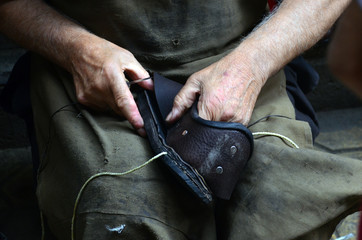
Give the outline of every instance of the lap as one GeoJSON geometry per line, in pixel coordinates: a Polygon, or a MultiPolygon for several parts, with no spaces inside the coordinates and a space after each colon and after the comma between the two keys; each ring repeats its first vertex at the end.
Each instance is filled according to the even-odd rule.
{"type": "MultiPolygon", "coordinates": [[[[268,115],[282,115],[288,118],[271,117],[254,125],[250,128],[252,132],[274,132],[287,137],[294,141],[302,149],[296,149],[283,139],[269,135],[256,136],[254,153],[235,190],[230,201],[216,203],[217,219],[213,207],[205,206],[185,190],[156,160],[145,167],[125,176],[103,176],[95,179],[88,184],[81,196],[77,210],[75,226],[77,238],[94,239],[112,239],[118,236],[138,236],[138,239],[216,239],[217,231],[221,239],[240,239],[241,235],[248,239],[292,239],[312,231],[347,211],[361,193],[361,162],[315,151],[312,147],[311,131],[307,123],[295,120],[293,108],[286,94],[284,74],[280,73],[270,80],[264,88],[255,108],[251,122],[255,121],[268,115]]],[[[85,181],[95,174],[102,172],[123,172],[140,165],[153,156],[147,140],[137,135],[126,121],[111,114],[102,114],[89,111],[76,104],[71,81],[68,75],[50,64],[38,59],[39,64],[33,66],[32,83],[32,98],[37,136],[41,158],[41,163],[37,193],[40,207],[52,232],[61,239],[69,239],[71,220],[76,197],[85,181]]]]}

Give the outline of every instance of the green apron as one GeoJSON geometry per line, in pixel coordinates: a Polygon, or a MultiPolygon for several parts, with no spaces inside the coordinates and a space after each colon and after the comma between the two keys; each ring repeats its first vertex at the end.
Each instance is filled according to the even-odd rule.
{"type": "MultiPolygon", "coordinates": [[[[272,117],[253,125],[250,129],[253,133],[262,132],[278,133],[290,139],[301,148],[296,150],[287,140],[265,134],[255,136],[255,145],[253,155],[229,201],[218,201],[215,206],[205,206],[178,183],[156,160],[139,170],[121,177],[107,176],[99,177],[88,184],[80,199],[76,214],[75,227],[76,239],[208,239],[316,239],[328,239],[340,219],[357,208],[357,204],[362,195],[362,162],[313,150],[311,132],[308,123],[295,120],[295,112],[285,90],[285,77],[282,71],[266,82],[255,106],[251,123],[268,115],[283,115],[291,119],[272,117]]],[[[49,229],[58,239],[70,239],[73,210],[77,195],[85,181],[95,174],[102,172],[123,172],[140,165],[153,156],[146,139],[137,135],[128,122],[114,115],[90,111],[76,103],[75,92],[71,76],[63,70],[38,56],[33,56],[31,92],[41,165],[39,170],[37,194],[40,208],[49,229]]],[[[183,5],[177,1],[164,1],[151,4],[147,1],[79,1],[51,2],[54,6],[81,23],[94,32],[130,50],[145,67],[165,75],[185,80],[189,75],[216,60],[227,53],[241,35],[247,31],[260,17],[266,2],[238,1],[217,2],[189,1],[183,5]],[[208,32],[215,26],[211,22],[217,20],[218,31],[208,32]],[[122,23],[132,17],[131,26],[122,23]],[[205,31],[194,33],[198,28],[205,26],[205,31]],[[222,18],[220,14],[234,17],[227,19],[222,18]],[[144,27],[143,32],[132,24],[144,27]],[[137,6],[143,6],[143,10],[135,11],[137,6]],[[130,38],[121,38],[126,33],[130,34],[130,38]],[[186,15],[179,18],[172,18],[178,14],[186,15]],[[110,10],[120,13],[106,14],[110,10]]]]}
{"type": "Polygon", "coordinates": [[[123,0],[119,1],[111,0],[98,1],[94,0],[49,0],[50,4],[60,11],[83,25],[92,32],[130,51],[143,66],[171,79],[184,80],[193,73],[209,65],[219,59],[239,43],[241,39],[265,14],[266,0],[238,0],[214,1],[193,0],[189,1],[171,0],[161,0],[157,1],[147,0],[123,0]]]}

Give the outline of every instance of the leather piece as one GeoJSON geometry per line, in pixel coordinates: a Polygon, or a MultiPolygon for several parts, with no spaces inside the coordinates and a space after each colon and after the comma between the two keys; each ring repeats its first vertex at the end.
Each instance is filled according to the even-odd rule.
{"type": "Polygon", "coordinates": [[[211,192],[201,175],[191,166],[187,163],[177,154],[175,150],[168,146],[165,141],[165,137],[167,131],[165,127],[154,96],[154,92],[144,90],[138,94],[137,102],[139,110],[144,120],[144,124],[151,147],[155,154],[163,152],[167,152],[167,155],[163,155],[160,159],[165,166],[171,171],[180,182],[188,188],[191,192],[205,203],[210,205],[213,201],[213,197],[211,192]]]}
{"type": "Polygon", "coordinates": [[[165,119],[168,113],[171,111],[173,104],[174,97],[176,96],[179,91],[183,86],[183,85],[179,83],[166,78],[161,75],[157,73],[153,73],[154,87],[154,91],[158,108],[159,108],[162,118],[163,119],[165,119]]]}
{"type": "Polygon", "coordinates": [[[188,189],[204,202],[208,204],[213,202],[214,196],[223,199],[229,199],[236,184],[247,162],[251,156],[253,147],[253,138],[251,133],[243,124],[235,123],[210,121],[202,119],[198,116],[197,109],[197,101],[193,106],[177,123],[170,127],[165,125],[164,119],[170,111],[172,107],[174,97],[183,85],[163,77],[154,72],[153,76],[155,91],[142,90],[138,95],[137,103],[141,114],[144,120],[145,127],[151,147],[156,154],[166,151],[168,154],[163,156],[161,160],[188,189]]]}
{"type": "Polygon", "coordinates": [[[229,200],[233,190],[252,152],[253,142],[252,136],[249,130],[240,124],[208,121],[200,118],[197,113],[197,104],[195,103],[192,108],[192,110],[187,112],[184,116],[175,126],[168,130],[166,140],[167,144],[175,150],[181,157],[185,161],[195,168],[203,177],[213,193],[219,198],[229,200]]]}

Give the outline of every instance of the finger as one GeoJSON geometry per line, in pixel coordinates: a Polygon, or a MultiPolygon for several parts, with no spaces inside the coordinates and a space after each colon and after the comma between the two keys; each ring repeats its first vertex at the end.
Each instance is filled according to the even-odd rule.
{"type": "Polygon", "coordinates": [[[154,84],[152,79],[147,79],[149,80],[142,81],[138,83],[137,84],[143,88],[149,90],[153,90],[154,88],[154,84]]]}
{"type": "Polygon", "coordinates": [[[171,124],[181,117],[192,105],[194,102],[197,96],[200,92],[200,86],[197,81],[192,80],[188,80],[185,85],[179,92],[176,96],[174,100],[173,107],[171,111],[166,118],[166,122],[170,123],[171,124]]]}
{"type": "Polygon", "coordinates": [[[95,94],[89,93],[81,80],[75,79],[74,84],[75,82],[75,85],[77,101],[81,104],[92,109],[98,110],[101,111],[109,110],[109,107],[104,98],[100,97],[100,94],[95,94]]]}
{"type": "MultiPolygon", "coordinates": [[[[137,80],[147,78],[151,76],[149,74],[136,59],[134,59],[134,61],[128,65],[126,69],[124,70],[129,77],[133,80],[137,80]]],[[[150,90],[153,90],[153,86],[154,87],[152,79],[147,79],[149,80],[142,81],[137,84],[143,88],[150,90]]]]}
{"type": "Polygon", "coordinates": [[[111,90],[113,98],[109,104],[114,111],[118,114],[126,118],[135,129],[138,130],[144,127],[144,123],[142,118],[139,112],[136,104],[133,98],[132,94],[129,90],[124,77],[123,74],[117,78],[111,86],[111,90]]]}
{"type": "Polygon", "coordinates": [[[147,136],[146,132],[144,128],[141,128],[137,129],[138,134],[143,137],[146,137],[147,136]]]}

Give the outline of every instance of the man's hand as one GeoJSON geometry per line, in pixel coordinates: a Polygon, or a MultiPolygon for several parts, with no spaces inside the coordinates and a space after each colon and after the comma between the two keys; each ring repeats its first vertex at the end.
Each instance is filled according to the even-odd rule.
{"type": "Polygon", "coordinates": [[[173,109],[166,119],[170,123],[176,121],[193,103],[198,95],[200,95],[198,106],[199,116],[208,120],[237,122],[247,125],[249,121],[258,95],[266,80],[282,68],[287,63],[317,42],[330,28],[351,0],[283,0],[282,4],[271,17],[267,17],[233,52],[214,64],[192,75],[175,98],[173,109]]]}
{"type": "Polygon", "coordinates": [[[173,109],[166,120],[172,122],[178,119],[194,102],[198,95],[200,95],[198,106],[199,116],[207,120],[237,122],[247,125],[249,121],[258,95],[265,80],[265,78],[257,68],[257,64],[253,65],[252,62],[235,53],[231,53],[219,61],[200,71],[192,75],[188,80],[175,99],[173,109]]]}
{"type": "MultiPolygon", "coordinates": [[[[107,110],[111,109],[120,116],[124,116],[143,137],[145,134],[143,127],[143,121],[132,95],[126,83],[125,72],[129,78],[135,80],[145,78],[150,76],[147,72],[129,51],[117,46],[112,43],[100,38],[87,36],[86,39],[81,41],[81,46],[77,46],[76,53],[71,59],[71,72],[73,76],[78,101],[84,105],[99,110],[107,110]]],[[[153,86],[152,80],[147,80],[139,83],[140,86],[151,90],[153,86]]]]}
{"type": "MultiPolygon", "coordinates": [[[[125,72],[133,80],[144,78],[149,76],[147,72],[142,67],[130,52],[118,46],[89,32],[81,26],[60,14],[41,0],[5,0],[0,2],[0,31],[22,46],[44,56],[70,72],[73,76],[77,95],[79,102],[87,106],[102,110],[107,109],[112,109],[118,114],[125,117],[141,135],[145,135],[143,128],[143,121],[125,81],[125,72]]],[[[139,85],[147,89],[152,89],[153,85],[151,80],[139,83],[139,85]]]]}

